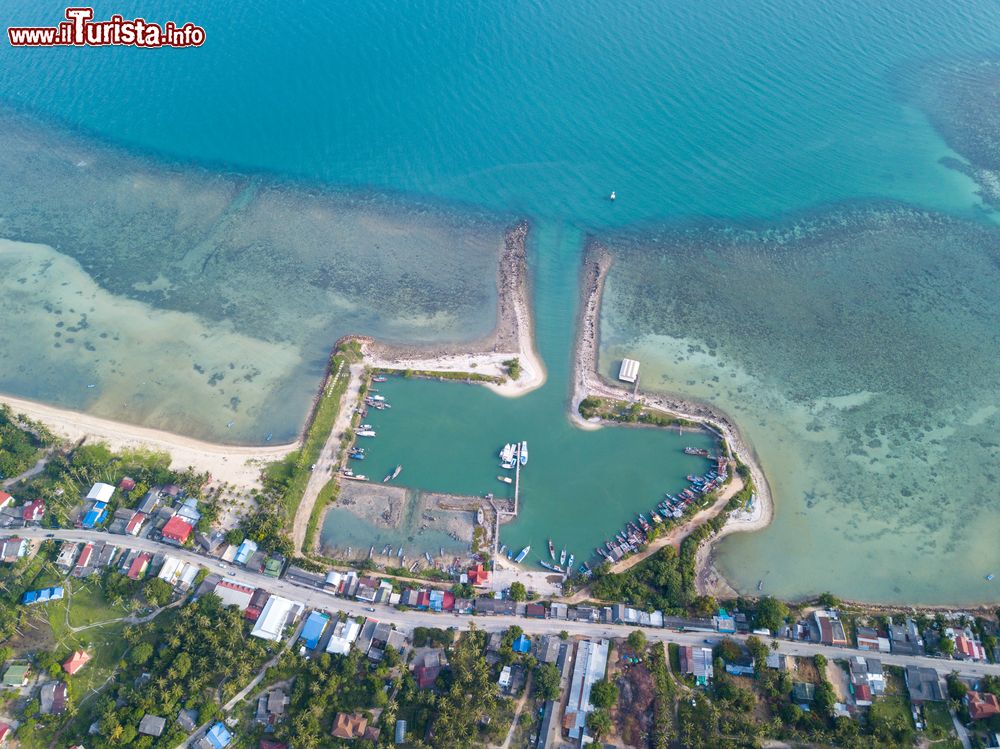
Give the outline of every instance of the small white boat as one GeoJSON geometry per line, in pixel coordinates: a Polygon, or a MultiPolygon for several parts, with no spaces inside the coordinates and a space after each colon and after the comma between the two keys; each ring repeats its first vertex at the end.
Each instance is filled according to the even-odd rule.
{"type": "Polygon", "coordinates": [[[528,462],[528,447],[526,441],[522,441],[519,446],[518,453],[519,459],[522,466],[528,462]]]}
{"type": "Polygon", "coordinates": [[[987,582],[992,581],[994,578],[994,574],[991,573],[987,575],[986,574],[985,579],[987,582]]]}
{"type": "Polygon", "coordinates": [[[609,200],[611,201],[615,201],[616,199],[616,193],[617,192],[613,191],[610,193],[609,200]]]}
{"type": "Polygon", "coordinates": [[[362,437],[375,437],[377,433],[373,430],[357,430],[355,435],[362,437]]]}
{"type": "Polygon", "coordinates": [[[507,484],[512,484],[513,480],[509,477],[505,476],[497,476],[498,480],[507,484]]]}

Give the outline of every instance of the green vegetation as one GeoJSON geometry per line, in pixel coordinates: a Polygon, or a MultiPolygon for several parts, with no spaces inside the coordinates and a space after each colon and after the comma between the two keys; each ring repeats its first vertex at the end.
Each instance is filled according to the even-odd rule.
{"type": "Polygon", "coordinates": [[[641,630],[638,629],[631,632],[628,636],[626,642],[630,649],[636,654],[640,654],[645,652],[647,645],[647,639],[645,633],[641,630]]]}
{"type": "Polygon", "coordinates": [[[666,427],[680,427],[700,428],[700,424],[665,412],[643,406],[637,403],[630,403],[625,401],[589,396],[582,400],[578,408],[580,415],[587,420],[595,418],[608,421],[666,427]]]}
{"type": "Polygon", "coordinates": [[[527,592],[524,584],[519,581],[515,581],[510,585],[509,594],[510,599],[516,602],[526,601],[527,596],[527,592]]]}
{"type": "Polygon", "coordinates": [[[55,438],[45,427],[29,420],[23,415],[15,415],[7,405],[0,403],[0,479],[16,476],[30,469],[39,458],[43,449],[56,443],[55,438]]]}
{"type": "Polygon", "coordinates": [[[534,674],[534,684],[537,696],[543,700],[551,700],[555,699],[559,696],[560,678],[560,673],[554,664],[543,663],[536,666],[534,674]]]}
{"type": "MultiPolygon", "coordinates": [[[[503,377],[478,373],[450,371],[422,370],[407,369],[402,372],[403,378],[414,378],[474,382],[485,382],[497,384],[501,384],[505,381],[503,377]]],[[[399,370],[375,368],[372,372],[391,375],[400,374],[399,370]]]]}
{"type": "Polygon", "coordinates": [[[597,708],[611,709],[617,703],[619,695],[618,686],[604,678],[595,682],[592,687],[590,702],[597,708]]]}
{"type": "Polygon", "coordinates": [[[450,646],[454,642],[455,632],[453,629],[444,629],[420,627],[416,627],[413,632],[412,639],[414,647],[425,647],[429,646],[442,647],[450,646]]]}
{"type": "Polygon", "coordinates": [[[522,368],[518,357],[514,357],[514,358],[503,361],[503,366],[504,366],[510,379],[515,381],[519,379],[522,373],[522,368]]]}
{"type": "MultiPolygon", "coordinates": [[[[357,352],[349,346],[358,342],[350,341],[337,349],[331,357],[329,364],[329,376],[313,409],[301,447],[289,454],[283,459],[268,466],[263,475],[263,491],[255,511],[244,519],[242,526],[244,533],[266,551],[276,551],[291,557],[295,550],[287,531],[297,512],[314,466],[319,459],[323,447],[328,440],[340,409],[342,399],[349,382],[349,366],[357,352]]],[[[313,539],[321,514],[310,517],[313,539]]],[[[318,507],[323,505],[317,500],[318,507]]]]}
{"type": "Polygon", "coordinates": [[[339,494],[339,483],[331,478],[320,491],[311,513],[306,530],[303,545],[303,549],[306,553],[314,547],[317,532],[321,521],[327,508],[336,502],[339,494]]]}

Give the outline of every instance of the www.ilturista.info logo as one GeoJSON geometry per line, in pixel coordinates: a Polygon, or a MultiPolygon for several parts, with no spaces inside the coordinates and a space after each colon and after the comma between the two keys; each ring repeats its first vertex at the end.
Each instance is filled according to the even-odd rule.
{"type": "Polygon", "coordinates": [[[65,10],[66,21],[50,27],[8,27],[8,37],[11,45],[17,47],[76,46],[132,46],[148,48],[202,46],[206,36],[204,29],[190,22],[180,25],[170,22],[162,23],[148,22],[141,18],[128,20],[116,14],[107,21],[93,22],[93,8],[85,7],[72,7],[65,10]]]}

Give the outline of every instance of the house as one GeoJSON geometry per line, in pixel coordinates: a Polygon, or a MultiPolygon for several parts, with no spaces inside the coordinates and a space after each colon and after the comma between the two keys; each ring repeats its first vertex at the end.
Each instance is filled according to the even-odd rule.
{"type": "Polygon", "coordinates": [[[257,544],[253,541],[249,539],[244,539],[237,549],[233,561],[237,564],[245,566],[253,555],[258,549],[257,544]]]}
{"type": "Polygon", "coordinates": [[[488,572],[481,563],[468,570],[467,574],[468,584],[475,586],[484,586],[489,584],[489,570],[488,572]]]}
{"type": "Polygon", "coordinates": [[[564,714],[564,720],[569,724],[567,729],[571,739],[578,740],[586,735],[586,717],[594,709],[589,699],[593,683],[603,678],[606,672],[609,649],[609,643],[606,639],[595,642],[587,640],[579,644],[572,675],[570,693],[564,714]]]}
{"type": "Polygon", "coordinates": [[[87,542],[84,546],[79,556],[76,561],[72,574],[77,577],[83,577],[87,574],[87,570],[93,560],[94,544],[87,542]]]}
{"type": "Polygon", "coordinates": [[[186,543],[193,531],[192,525],[178,516],[174,516],[169,519],[161,532],[164,541],[178,545],[182,545],[186,543]]]}
{"type": "Polygon", "coordinates": [[[425,652],[413,669],[413,674],[419,689],[427,689],[433,687],[439,675],[446,663],[444,650],[436,649],[425,652]]]}
{"type": "Polygon", "coordinates": [[[407,724],[405,720],[400,719],[396,721],[394,735],[394,744],[398,745],[406,742],[406,736],[407,724]]]}
{"type": "Polygon", "coordinates": [[[159,503],[160,493],[158,488],[153,488],[148,491],[139,504],[137,508],[137,511],[149,516],[156,510],[159,503]]]}
{"type": "Polygon", "coordinates": [[[955,658],[962,660],[981,661],[986,661],[986,655],[985,650],[981,644],[973,639],[970,631],[953,637],[955,646],[954,654],[955,658]]]}
{"type": "Polygon", "coordinates": [[[29,605],[33,604],[46,603],[53,600],[61,600],[64,596],[64,590],[62,586],[56,586],[34,591],[29,591],[24,593],[21,600],[22,604],[29,605]]]}
{"type": "Polygon", "coordinates": [[[858,649],[865,650],[879,650],[879,638],[876,628],[858,626],[856,629],[856,639],[858,649]]]}
{"type": "Polygon", "coordinates": [[[885,693],[885,681],[881,661],[873,658],[866,658],[862,656],[855,656],[848,660],[849,669],[850,687],[855,696],[856,703],[861,706],[870,705],[873,695],[879,695],[885,693]]]}
{"type": "Polygon", "coordinates": [[[725,661],[725,671],[730,674],[735,675],[747,675],[752,676],[754,673],[755,661],[751,656],[749,651],[746,647],[741,645],[740,647],[741,653],[739,657],[734,659],[725,661]]]}
{"type": "Polygon", "coordinates": [[[198,749],[223,749],[231,743],[232,737],[230,733],[221,721],[215,723],[197,743],[196,745],[198,749]]]}
{"type": "Polygon", "coordinates": [[[808,682],[793,682],[792,699],[797,705],[802,705],[814,700],[815,685],[808,682]]]}
{"type": "Polygon", "coordinates": [[[548,635],[540,638],[536,650],[536,657],[542,663],[547,663],[554,664],[558,658],[562,642],[559,637],[552,635],[548,635]]]}
{"type": "Polygon", "coordinates": [[[265,731],[270,732],[274,730],[274,726],[284,718],[285,712],[290,700],[287,694],[282,689],[274,689],[258,697],[255,721],[260,725],[265,726],[265,731]]]}
{"type": "Polygon", "coordinates": [[[944,697],[940,684],[940,680],[937,671],[927,667],[907,666],[904,673],[905,682],[909,692],[911,703],[918,705],[928,701],[942,701],[944,697]]]}
{"type": "Polygon", "coordinates": [[[2,509],[12,505],[14,501],[14,497],[11,495],[0,490],[0,509],[2,509]]]}
{"type": "Polygon", "coordinates": [[[27,685],[30,672],[30,666],[26,664],[12,664],[7,668],[3,678],[3,687],[22,687],[27,685]]]}
{"type": "Polygon", "coordinates": [[[848,640],[842,623],[837,612],[830,610],[815,611],[813,617],[819,633],[819,641],[827,645],[844,646],[848,645],[848,640]]]}
{"type": "Polygon", "coordinates": [[[50,681],[43,685],[39,693],[40,705],[40,713],[48,715],[59,715],[65,713],[67,704],[67,690],[66,683],[61,681],[56,682],[50,681]]]}
{"type": "Polygon", "coordinates": [[[116,488],[108,484],[99,482],[94,484],[86,496],[85,501],[98,503],[106,505],[110,502],[116,488]]]}
{"type": "Polygon", "coordinates": [[[65,672],[70,675],[74,675],[92,658],[85,650],[77,650],[67,660],[63,662],[62,667],[65,672]]]}
{"type": "Polygon", "coordinates": [[[766,667],[780,671],[789,671],[795,667],[791,657],[777,652],[770,652],[766,659],[766,667]]]}
{"type": "Polygon", "coordinates": [[[144,715],[139,724],[138,733],[154,737],[160,737],[165,729],[166,722],[165,718],[152,715],[148,713],[144,715]]]}
{"type": "Polygon", "coordinates": [[[301,632],[300,637],[305,643],[305,647],[311,650],[315,650],[330,620],[330,615],[316,611],[312,611],[306,620],[301,632]]]}
{"type": "Polygon", "coordinates": [[[516,603],[508,599],[482,598],[475,599],[475,613],[479,615],[501,615],[512,616],[516,614],[516,603]]]}
{"type": "Polygon", "coordinates": [[[925,650],[922,638],[914,621],[909,616],[904,624],[895,624],[890,620],[888,628],[891,652],[895,654],[910,655],[923,655],[925,650]]]}
{"type": "Polygon", "coordinates": [[[284,563],[282,558],[272,556],[265,561],[264,574],[269,577],[276,578],[280,577],[284,563]]]}
{"type": "Polygon", "coordinates": [[[326,647],[326,652],[341,655],[348,655],[351,646],[358,637],[361,631],[361,625],[353,619],[345,621],[339,621],[335,626],[331,637],[326,647]]]}
{"type": "Polygon", "coordinates": [[[120,480],[118,487],[120,491],[126,492],[130,492],[135,488],[136,484],[135,480],[130,477],[126,476],[120,480]]]}
{"type": "Polygon", "coordinates": [[[983,720],[1000,714],[1000,701],[993,693],[985,693],[974,691],[969,691],[964,698],[971,720],[983,720]]]}
{"type": "Polygon", "coordinates": [[[6,563],[11,563],[15,562],[20,558],[26,556],[29,546],[27,539],[15,537],[10,537],[3,540],[0,546],[0,559],[6,563]]]}
{"type": "Polygon", "coordinates": [[[717,615],[713,619],[713,624],[717,632],[728,634],[732,634],[736,632],[736,624],[735,620],[724,608],[720,608],[717,615]]]}
{"type": "Polygon", "coordinates": [[[140,533],[143,525],[148,516],[141,512],[135,512],[125,525],[124,531],[126,535],[138,536],[140,533]]]}
{"type": "Polygon", "coordinates": [[[255,591],[253,588],[225,580],[220,580],[216,586],[214,592],[221,600],[224,606],[236,606],[242,611],[246,611],[250,605],[255,591]]]}
{"type": "Polygon", "coordinates": [[[129,579],[138,580],[142,578],[147,572],[152,556],[149,552],[141,552],[131,563],[126,574],[129,579]]]}
{"type": "Polygon", "coordinates": [[[55,562],[56,566],[63,570],[68,571],[73,568],[79,549],[79,545],[65,540],[61,545],[55,562]]]}
{"type": "Polygon", "coordinates": [[[281,640],[286,626],[296,620],[302,611],[304,605],[278,596],[270,596],[251,632],[253,636],[277,642],[281,640]]]}
{"type": "Polygon", "coordinates": [[[525,606],[525,616],[528,618],[542,619],[546,618],[547,612],[544,606],[532,603],[525,606]]]}
{"type": "Polygon", "coordinates": [[[512,671],[510,665],[505,665],[502,669],[498,680],[498,684],[502,690],[506,691],[510,688],[512,671]]]}
{"type": "Polygon", "coordinates": [[[106,507],[100,507],[94,506],[86,511],[81,521],[81,526],[86,529],[91,529],[103,523],[106,517],[106,507]]]}
{"type": "Polygon", "coordinates": [[[531,649],[531,640],[522,633],[512,644],[512,648],[513,652],[521,654],[527,654],[531,649]]]}
{"type": "Polygon", "coordinates": [[[4,745],[11,734],[11,729],[10,725],[4,722],[0,722],[0,745],[4,745]]]}
{"type": "Polygon", "coordinates": [[[176,721],[179,726],[185,731],[189,733],[194,731],[198,726],[198,710],[181,708],[178,713],[176,721]]]}
{"type": "Polygon", "coordinates": [[[46,506],[43,500],[37,499],[25,504],[22,508],[22,520],[26,523],[37,522],[41,520],[44,515],[46,506]]]}
{"type": "Polygon", "coordinates": [[[628,358],[623,358],[620,367],[618,378],[620,381],[627,382],[631,384],[635,384],[638,378],[639,369],[640,365],[639,361],[628,358]]]}
{"type": "Polygon", "coordinates": [[[270,593],[262,588],[257,588],[254,591],[248,606],[247,607],[244,616],[249,621],[257,621],[265,606],[270,597],[270,593]]]}
{"type": "Polygon", "coordinates": [[[333,727],[331,732],[334,737],[349,740],[362,738],[365,734],[368,721],[364,716],[358,713],[347,714],[345,713],[337,713],[333,723],[333,727]]]}
{"type": "Polygon", "coordinates": [[[681,672],[693,676],[698,686],[706,686],[714,675],[712,650],[706,647],[682,646],[679,651],[681,672]]]}

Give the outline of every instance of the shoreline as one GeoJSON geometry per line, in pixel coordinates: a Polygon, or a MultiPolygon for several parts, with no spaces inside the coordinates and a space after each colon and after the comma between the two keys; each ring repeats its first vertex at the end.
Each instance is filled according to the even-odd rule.
{"type": "Polygon", "coordinates": [[[612,383],[600,373],[598,366],[600,335],[600,311],[606,277],[612,266],[613,259],[605,247],[591,240],[585,251],[580,275],[581,303],[573,364],[573,384],[570,401],[570,417],[574,424],[585,429],[600,429],[604,424],[584,420],[579,412],[579,404],[589,395],[637,403],[698,424],[722,438],[731,454],[749,469],[756,495],[753,513],[736,512],[731,515],[722,529],[703,543],[699,550],[696,565],[697,593],[735,597],[739,594],[719,573],[714,564],[712,550],[719,540],[733,533],[758,531],[768,526],[774,517],[774,503],[770,488],[756,455],[730,418],[717,409],[707,404],[641,391],[638,384],[631,390],[612,383]]]}
{"type": "Polygon", "coordinates": [[[547,379],[547,373],[534,343],[534,322],[527,271],[526,242],[529,226],[527,221],[521,221],[505,230],[503,247],[498,257],[497,280],[497,322],[493,334],[472,343],[411,346],[388,344],[363,336],[346,336],[361,342],[365,365],[374,368],[400,371],[411,370],[445,372],[472,372],[506,379],[502,384],[486,382],[480,383],[503,397],[518,397],[541,387],[547,379]],[[503,362],[515,357],[520,361],[522,375],[516,380],[510,380],[503,362]]]}
{"type": "Polygon", "coordinates": [[[200,472],[209,472],[213,481],[232,484],[243,489],[258,486],[261,467],[267,463],[280,459],[300,446],[302,440],[273,446],[241,446],[211,443],[158,429],[129,424],[69,409],[56,407],[6,395],[0,395],[0,401],[8,406],[17,414],[24,414],[31,420],[41,422],[56,434],[72,442],[84,440],[107,443],[112,450],[135,449],[148,449],[169,454],[172,468],[184,470],[190,467],[200,472]]]}

